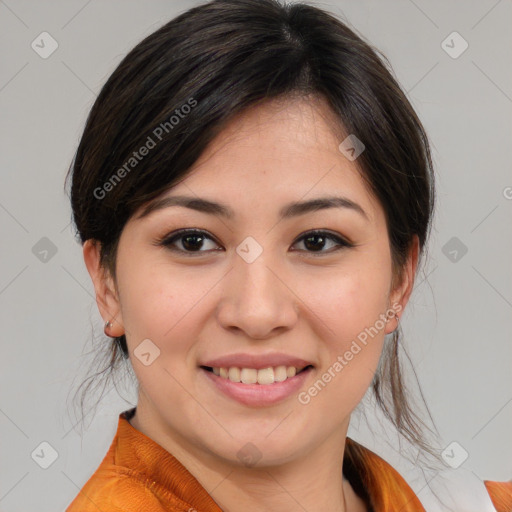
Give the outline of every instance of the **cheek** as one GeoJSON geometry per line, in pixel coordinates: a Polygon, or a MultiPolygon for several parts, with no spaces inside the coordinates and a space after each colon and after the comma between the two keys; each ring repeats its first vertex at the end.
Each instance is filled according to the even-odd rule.
{"type": "Polygon", "coordinates": [[[184,330],[190,330],[188,318],[190,314],[205,295],[211,287],[197,272],[191,273],[186,270],[178,271],[171,269],[169,265],[133,258],[138,264],[131,263],[120,268],[120,279],[123,283],[122,292],[122,306],[123,320],[126,330],[134,339],[153,338],[160,346],[169,345],[168,340],[178,340],[184,330]]]}
{"type": "MultiPolygon", "coordinates": [[[[391,275],[377,268],[373,272],[367,267],[359,266],[346,267],[335,275],[332,271],[317,279],[309,279],[307,287],[300,292],[303,297],[307,297],[307,305],[317,318],[316,324],[321,329],[319,333],[321,339],[329,340],[329,345],[340,349],[366,329],[375,325],[379,318],[387,309],[388,294],[391,275]]],[[[381,322],[377,322],[377,328],[382,330],[381,322]]]]}
{"type": "Polygon", "coordinates": [[[136,265],[130,262],[130,266],[126,265],[120,275],[124,285],[121,296],[123,306],[122,313],[132,365],[138,380],[145,393],[156,403],[165,405],[171,402],[178,407],[185,406],[187,397],[180,383],[186,382],[189,377],[189,360],[192,354],[193,341],[196,337],[194,330],[200,329],[200,323],[194,320],[195,307],[209,289],[203,280],[194,280],[185,272],[170,271],[169,265],[165,267],[154,262],[145,262],[141,257],[136,265]],[[143,354],[150,353],[145,360],[143,354]]]}
{"type": "Polygon", "coordinates": [[[131,268],[124,267],[124,274],[119,276],[125,280],[121,298],[123,305],[122,315],[127,335],[127,343],[134,370],[141,385],[156,403],[160,401],[159,394],[164,402],[172,398],[178,405],[182,392],[181,384],[190,380],[191,372],[195,371],[196,349],[196,340],[200,337],[204,322],[212,312],[205,310],[206,298],[218,280],[218,275],[209,278],[194,268],[178,270],[162,263],[153,261],[149,265],[140,257],[138,265],[131,264],[131,268]],[[139,355],[148,352],[155,355],[148,356],[151,361],[147,367],[139,355]]]}
{"type": "MultiPolygon", "coordinates": [[[[315,385],[318,391],[312,390],[313,394],[318,393],[318,405],[331,408],[333,403],[338,403],[337,410],[341,417],[353,410],[366,391],[372,380],[382,351],[385,334],[385,316],[390,275],[381,269],[370,271],[355,266],[335,276],[331,273],[325,281],[316,281],[317,285],[313,288],[309,288],[309,303],[311,310],[315,313],[318,338],[324,340],[324,354],[317,378],[323,381],[315,385]]],[[[371,269],[370,265],[364,265],[365,269],[371,269]]]]}

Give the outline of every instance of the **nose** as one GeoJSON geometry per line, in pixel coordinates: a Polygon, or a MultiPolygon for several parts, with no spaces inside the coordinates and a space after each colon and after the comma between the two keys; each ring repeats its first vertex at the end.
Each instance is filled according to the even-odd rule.
{"type": "Polygon", "coordinates": [[[292,328],[298,320],[298,299],[293,292],[293,283],[289,273],[284,272],[282,266],[277,263],[270,251],[265,250],[250,264],[237,254],[234,255],[233,267],[228,273],[222,283],[222,294],[217,309],[217,320],[223,328],[232,331],[243,331],[250,339],[267,339],[292,328]]]}

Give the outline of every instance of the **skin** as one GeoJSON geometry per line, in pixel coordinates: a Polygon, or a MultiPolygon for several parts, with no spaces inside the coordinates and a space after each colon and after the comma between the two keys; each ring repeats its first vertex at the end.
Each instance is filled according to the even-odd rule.
{"type": "MultiPolygon", "coordinates": [[[[104,321],[114,319],[109,336],[126,334],[130,357],[139,385],[137,412],[131,424],[173,454],[199,481],[224,511],[245,510],[249,512],[298,509],[299,505],[310,512],[367,510],[342,475],[342,460],[350,416],[371,383],[383,346],[385,336],[398,326],[394,316],[343,369],[306,405],[299,403],[296,394],[270,407],[245,406],[221,394],[204,376],[198,361],[236,352],[264,353],[283,352],[310,360],[315,366],[300,392],[308,389],[351,345],[353,339],[394,305],[402,312],[412,291],[418,256],[418,240],[416,236],[400,282],[393,289],[391,256],[384,211],[362,180],[356,161],[350,161],[337,149],[344,136],[330,110],[321,99],[264,102],[232,120],[205,151],[185,179],[165,194],[198,196],[226,204],[236,212],[232,220],[178,206],[167,207],[137,221],[134,215],[124,227],[118,249],[117,284],[99,266],[99,246],[89,239],[83,246],[84,260],[95,286],[98,306],[104,321]],[[346,196],[364,208],[368,218],[348,208],[330,208],[279,221],[277,212],[287,203],[329,195],[346,196]],[[152,243],[182,227],[204,230],[208,236],[195,252],[180,253],[152,243]],[[308,244],[301,236],[313,229],[327,230],[354,243],[355,247],[337,247],[335,240],[308,244]],[[249,235],[264,249],[256,260],[249,264],[237,254],[236,247],[249,235]],[[160,355],[147,367],[132,352],[147,337],[160,349],[160,355]],[[262,456],[255,467],[246,467],[236,454],[248,441],[256,446],[262,456]]],[[[174,247],[185,250],[183,238],[174,241],[174,247]]]]}

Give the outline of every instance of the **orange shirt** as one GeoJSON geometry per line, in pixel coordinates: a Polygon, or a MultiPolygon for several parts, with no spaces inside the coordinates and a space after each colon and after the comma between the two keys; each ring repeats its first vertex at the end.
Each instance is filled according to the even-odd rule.
{"type": "MultiPolygon", "coordinates": [[[[65,511],[68,512],[167,512],[223,512],[192,474],[173,456],[157,443],[133,427],[128,421],[135,412],[133,408],[119,415],[117,432],[106,455],[100,465],[65,511]]],[[[369,510],[374,512],[426,512],[419,500],[400,474],[379,456],[347,437],[343,467],[344,474],[354,489],[366,502],[369,510]]],[[[485,484],[497,512],[512,512],[512,482],[486,482],[485,484]]]]}

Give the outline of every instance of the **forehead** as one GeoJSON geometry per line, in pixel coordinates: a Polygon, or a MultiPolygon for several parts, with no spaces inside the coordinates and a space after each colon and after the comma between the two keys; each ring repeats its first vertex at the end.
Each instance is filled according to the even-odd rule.
{"type": "MultiPolygon", "coordinates": [[[[248,108],[235,116],[226,124],[201,157],[194,167],[201,165],[202,161],[223,150],[235,153],[238,148],[242,152],[249,147],[257,150],[259,145],[268,149],[273,146],[278,146],[282,149],[284,158],[290,158],[290,151],[294,150],[303,155],[307,149],[314,149],[331,152],[338,155],[338,146],[344,136],[344,129],[339,121],[324,99],[317,97],[278,99],[268,100],[248,108]]],[[[265,153],[261,153],[261,157],[265,157],[265,153]]]]}
{"type": "MultiPolygon", "coordinates": [[[[310,99],[282,99],[270,100],[247,109],[230,120],[204,151],[191,168],[185,179],[188,184],[211,181],[212,185],[224,178],[234,184],[245,176],[255,182],[263,178],[269,185],[273,176],[278,183],[286,183],[286,187],[302,181],[303,186],[325,175],[337,174],[346,182],[361,182],[361,170],[356,162],[351,162],[339,151],[339,145],[345,137],[344,128],[324,100],[315,97],[310,99]],[[334,173],[328,172],[332,167],[337,167],[334,173]]],[[[334,177],[329,175],[328,181],[334,177]]]]}
{"type": "Polygon", "coordinates": [[[360,204],[371,220],[374,215],[374,210],[379,208],[361,175],[361,171],[356,161],[350,161],[339,151],[339,145],[345,136],[343,128],[324,100],[317,98],[310,99],[272,100],[250,107],[229,121],[207,147],[182,180],[158,198],[179,195],[206,197],[221,202],[231,202],[235,211],[246,208],[254,210],[259,204],[274,205],[276,210],[282,211],[282,205],[296,201],[336,195],[345,197],[360,204]]]}

